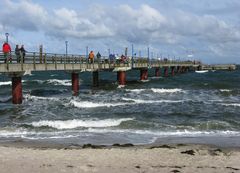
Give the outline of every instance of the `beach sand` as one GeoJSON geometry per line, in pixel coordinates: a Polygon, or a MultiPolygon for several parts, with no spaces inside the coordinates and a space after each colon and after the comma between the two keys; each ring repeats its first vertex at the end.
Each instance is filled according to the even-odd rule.
{"type": "Polygon", "coordinates": [[[73,146],[65,148],[59,147],[39,147],[11,145],[0,145],[0,173],[55,173],[70,172],[83,173],[87,172],[106,173],[127,173],[131,172],[142,173],[157,173],[161,172],[165,173],[169,172],[178,173],[176,172],[194,173],[196,172],[203,173],[209,172],[224,173],[240,172],[240,153],[239,149],[229,148],[219,148],[203,145],[180,145],[174,144],[176,145],[162,145],[134,146],[128,145],[122,146],[102,147],[89,145],[85,145],[83,148],[78,146],[73,146]]]}

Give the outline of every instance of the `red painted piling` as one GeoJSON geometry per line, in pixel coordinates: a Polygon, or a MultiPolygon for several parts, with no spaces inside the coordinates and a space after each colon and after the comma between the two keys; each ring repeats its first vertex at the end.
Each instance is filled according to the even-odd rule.
{"type": "Polygon", "coordinates": [[[182,73],[185,73],[186,71],[186,67],[184,65],[182,68],[182,73]]]}
{"type": "Polygon", "coordinates": [[[177,66],[177,73],[180,74],[181,72],[181,67],[179,66],[177,66]]]}
{"type": "Polygon", "coordinates": [[[99,72],[98,71],[94,71],[92,74],[93,84],[94,87],[98,87],[99,85],[99,72]]]}
{"type": "Polygon", "coordinates": [[[158,77],[161,75],[160,68],[156,68],[155,71],[155,76],[158,77]]]}
{"type": "Polygon", "coordinates": [[[167,77],[168,77],[168,67],[165,67],[164,70],[164,76],[167,77]]]}
{"type": "Polygon", "coordinates": [[[140,80],[147,80],[148,78],[148,70],[146,69],[141,69],[140,72],[140,80]]]}
{"type": "Polygon", "coordinates": [[[175,74],[175,67],[171,67],[171,75],[174,76],[175,74]]]}
{"type": "Polygon", "coordinates": [[[119,85],[126,85],[126,71],[118,71],[117,73],[117,77],[118,79],[119,85]]]}
{"type": "Polygon", "coordinates": [[[21,77],[12,77],[12,103],[15,104],[22,104],[22,98],[23,100],[22,93],[22,84],[21,77]]]}
{"type": "Polygon", "coordinates": [[[79,92],[79,74],[77,73],[72,73],[72,90],[73,96],[78,96],[79,92]]]}

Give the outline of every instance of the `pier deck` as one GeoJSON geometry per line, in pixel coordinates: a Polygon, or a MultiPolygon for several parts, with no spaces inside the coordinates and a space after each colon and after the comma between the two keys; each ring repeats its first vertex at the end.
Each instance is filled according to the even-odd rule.
{"type": "Polygon", "coordinates": [[[140,70],[140,80],[144,81],[148,79],[148,69],[155,68],[155,76],[158,77],[162,75],[162,69],[163,71],[163,76],[168,77],[170,72],[171,76],[182,73],[187,72],[190,70],[197,70],[211,68],[211,70],[225,69],[232,70],[236,69],[236,65],[230,65],[208,66],[204,65],[199,62],[191,61],[179,61],[161,60],[137,57],[132,58],[128,57],[123,59],[111,59],[107,57],[103,57],[93,60],[93,62],[89,62],[87,56],[77,55],[46,54],[33,52],[34,53],[29,52],[23,57],[22,55],[18,57],[13,53],[7,56],[0,52],[0,74],[5,74],[12,78],[12,100],[13,104],[21,104],[23,99],[22,92],[22,77],[26,72],[37,71],[65,71],[71,73],[72,83],[72,92],[75,97],[79,94],[79,73],[87,71],[92,72],[92,76],[93,86],[96,87],[99,85],[99,72],[104,71],[117,72],[117,78],[119,85],[126,85],[126,71],[131,70],[140,70]]]}
{"type": "Polygon", "coordinates": [[[171,67],[175,66],[175,67],[179,66],[190,67],[197,67],[201,64],[197,64],[191,61],[166,61],[156,60],[144,58],[134,58],[132,63],[132,59],[128,59],[124,62],[120,62],[120,60],[112,59],[107,58],[109,57],[101,57],[101,59],[95,59],[94,63],[89,63],[86,56],[76,55],[67,55],[69,56],[58,54],[46,54],[32,53],[28,53],[25,58],[21,57],[20,61],[17,62],[17,58],[15,55],[11,55],[11,62],[4,63],[4,55],[0,53],[0,73],[13,73],[28,71],[55,71],[59,70],[72,71],[101,71],[106,70],[111,71],[115,71],[126,69],[130,70],[131,69],[152,68],[171,67]]]}

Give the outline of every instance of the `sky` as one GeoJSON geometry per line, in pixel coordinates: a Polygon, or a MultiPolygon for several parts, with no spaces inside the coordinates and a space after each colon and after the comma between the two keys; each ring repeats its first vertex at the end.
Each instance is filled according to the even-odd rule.
{"type": "Polygon", "coordinates": [[[238,0],[113,0],[8,0],[0,0],[0,40],[2,43],[6,40],[5,33],[9,33],[9,41],[13,49],[16,44],[24,44],[27,51],[39,51],[39,45],[43,44],[44,52],[49,53],[65,53],[66,46],[64,41],[68,41],[68,54],[86,54],[86,48],[88,45],[88,50],[98,51],[103,55],[107,55],[110,48],[111,53],[123,54],[126,47],[128,47],[128,54],[131,54],[132,44],[137,55],[141,52],[141,56],[147,56],[147,48],[150,48],[151,56],[156,57],[166,57],[185,60],[190,59],[200,60],[205,63],[213,64],[222,63],[240,63],[240,1],[238,0]]]}

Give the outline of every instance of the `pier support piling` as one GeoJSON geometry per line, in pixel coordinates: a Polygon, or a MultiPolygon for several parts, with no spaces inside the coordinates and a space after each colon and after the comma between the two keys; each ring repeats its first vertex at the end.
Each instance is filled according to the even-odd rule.
{"type": "Polygon", "coordinates": [[[171,67],[171,75],[174,76],[175,74],[175,67],[173,67],[175,66],[171,67]]]}
{"type": "Polygon", "coordinates": [[[159,77],[161,75],[160,68],[156,68],[155,71],[155,77],[159,77]]]}
{"type": "Polygon", "coordinates": [[[22,93],[22,82],[21,77],[12,77],[12,103],[15,104],[22,104],[22,98],[23,100],[22,93]]]}
{"type": "Polygon", "coordinates": [[[140,72],[140,80],[147,80],[148,78],[148,69],[141,69],[140,72]]]}
{"type": "Polygon", "coordinates": [[[168,77],[168,67],[165,67],[164,70],[164,76],[167,77],[168,77]]]}
{"type": "Polygon", "coordinates": [[[79,92],[79,74],[78,73],[74,73],[73,71],[72,76],[72,90],[73,96],[78,96],[79,92]]]}
{"type": "Polygon", "coordinates": [[[120,85],[126,86],[124,85],[126,85],[126,71],[119,71],[117,72],[117,76],[119,84],[120,85]]]}
{"type": "Polygon", "coordinates": [[[179,66],[177,66],[177,72],[176,70],[177,74],[179,74],[181,73],[181,67],[179,66]]]}
{"type": "Polygon", "coordinates": [[[98,71],[94,71],[92,74],[93,84],[94,87],[98,87],[99,85],[99,72],[98,71]]]}

